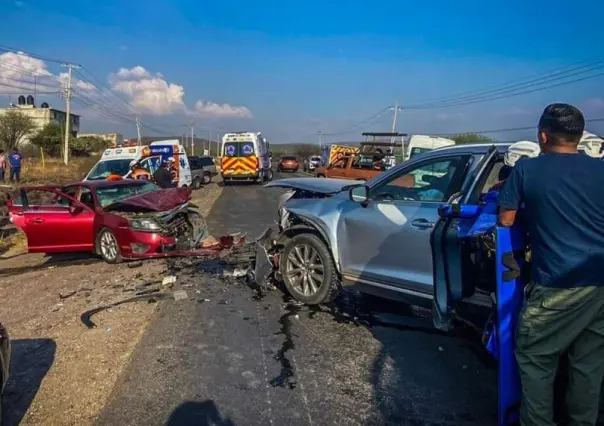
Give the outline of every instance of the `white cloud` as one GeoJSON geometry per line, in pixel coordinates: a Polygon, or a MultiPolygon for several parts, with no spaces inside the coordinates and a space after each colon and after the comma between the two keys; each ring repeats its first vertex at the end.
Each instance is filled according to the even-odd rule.
{"type": "Polygon", "coordinates": [[[26,4],[22,1],[16,1],[14,2],[15,6],[20,8],[24,6],[26,4]]]}
{"type": "Polygon", "coordinates": [[[132,106],[141,114],[160,115],[165,115],[177,113],[183,113],[189,115],[200,115],[221,118],[248,118],[252,117],[251,111],[246,107],[242,106],[234,106],[227,104],[219,104],[212,102],[197,101],[194,110],[189,110],[184,101],[185,93],[184,86],[168,82],[161,73],[152,73],[140,65],[129,69],[121,68],[115,73],[111,75],[109,80],[112,89],[125,95],[132,106]]]}
{"type": "Polygon", "coordinates": [[[139,112],[154,115],[164,115],[179,112],[186,112],[186,107],[184,103],[184,90],[183,86],[167,82],[160,73],[152,74],[139,65],[130,69],[122,68],[116,73],[110,76],[110,82],[113,90],[125,94],[133,107],[139,112]]]}
{"type": "Polygon", "coordinates": [[[208,115],[221,118],[252,118],[252,113],[246,106],[232,106],[226,103],[221,105],[213,102],[209,102],[197,101],[195,105],[195,111],[201,115],[208,115]]]}
{"type": "MultiPolygon", "coordinates": [[[[23,53],[6,52],[0,55],[0,88],[3,93],[13,93],[18,94],[38,92],[60,92],[66,84],[67,80],[67,73],[54,74],[48,70],[47,65],[43,60],[31,57],[23,53]]],[[[90,92],[94,90],[94,86],[91,84],[72,77],[72,86],[75,91],[86,92],[90,92]]]]}

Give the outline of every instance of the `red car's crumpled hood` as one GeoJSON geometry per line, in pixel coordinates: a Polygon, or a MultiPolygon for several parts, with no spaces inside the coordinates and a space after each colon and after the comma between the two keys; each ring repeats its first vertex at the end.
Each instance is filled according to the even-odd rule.
{"type": "Polygon", "coordinates": [[[134,196],[112,204],[106,207],[105,211],[119,210],[126,211],[130,208],[137,210],[142,209],[155,212],[160,212],[169,211],[187,202],[191,199],[191,189],[187,188],[169,188],[134,196]]]}

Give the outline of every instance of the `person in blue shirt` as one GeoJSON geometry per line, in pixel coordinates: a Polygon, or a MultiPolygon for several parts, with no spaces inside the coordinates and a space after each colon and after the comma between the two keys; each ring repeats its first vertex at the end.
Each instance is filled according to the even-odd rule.
{"type": "Polygon", "coordinates": [[[566,398],[566,411],[572,426],[596,425],[602,380],[604,373],[604,273],[604,162],[579,154],[577,147],[585,127],[584,117],[578,109],[568,104],[552,104],[545,108],[538,125],[538,137],[542,154],[517,163],[502,188],[498,198],[500,226],[510,226],[514,224],[518,210],[523,205],[523,220],[526,224],[532,253],[530,282],[525,289],[525,303],[520,314],[516,336],[516,355],[522,384],[521,425],[554,426],[554,411],[553,407],[554,383],[561,355],[568,353],[569,377],[566,398]]]}
{"type": "Polygon", "coordinates": [[[19,152],[17,148],[14,148],[13,152],[9,156],[9,164],[11,169],[10,172],[10,182],[20,182],[21,168],[23,160],[22,156],[19,152]]]}

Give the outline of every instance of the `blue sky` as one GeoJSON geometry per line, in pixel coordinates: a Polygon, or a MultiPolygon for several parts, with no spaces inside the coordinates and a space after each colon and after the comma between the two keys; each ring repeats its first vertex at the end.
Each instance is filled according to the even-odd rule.
{"type": "MultiPolygon", "coordinates": [[[[46,56],[80,63],[107,86],[114,87],[118,70],[143,67],[147,79],[163,79],[167,85],[182,86],[182,96],[165,111],[141,111],[144,121],[171,134],[184,131],[184,123],[194,119],[198,135],[206,136],[208,131],[249,130],[264,132],[273,142],[315,142],[317,129],[337,134],[326,140],[358,140],[360,131],[388,131],[392,124],[389,115],[373,125],[343,135],[350,127],[395,102],[409,105],[492,86],[585,60],[604,59],[604,32],[601,25],[604,3],[593,0],[575,1],[576,7],[565,1],[439,1],[425,2],[352,0],[341,2],[310,0],[303,2],[173,0],[169,1],[107,0],[101,1],[33,0],[1,0],[0,13],[5,24],[0,27],[0,44],[46,56]],[[249,113],[238,114],[222,106],[245,107],[249,113]],[[194,113],[196,101],[203,103],[194,113]]],[[[401,111],[397,130],[412,133],[445,133],[534,125],[545,104],[556,101],[573,102],[583,109],[587,118],[604,117],[604,76],[575,84],[486,103],[447,108],[401,111]]],[[[134,136],[134,125],[118,120],[109,122],[88,109],[78,108],[83,117],[83,131],[119,131],[128,136],[134,136]]],[[[501,140],[534,137],[534,131],[494,134],[501,140]]],[[[145,86],[123,85],[117,96],[132,102],[128,90],[145,86]]],[[[604,133],[604,123],[592,124],[590,130],[604,133]]],[[[50,62],[47,69],[55,74],[61,71],[50,62]]],[[[137,79],[128,73],[128,84],[137,79]]]]}

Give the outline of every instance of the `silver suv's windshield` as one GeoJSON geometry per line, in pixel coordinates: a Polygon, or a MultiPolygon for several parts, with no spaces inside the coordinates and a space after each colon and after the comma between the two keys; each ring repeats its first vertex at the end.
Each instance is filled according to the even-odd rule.
{"type": "Polygon", "coordinates": [[[113,172],[114,172],[122,176],[128,174],[130,166],[129,166],[133,158],[129,159],[119,159],[102,161],[98,162],[88,174],[87,180],[100,180],[105,179],[113,172]]]}

